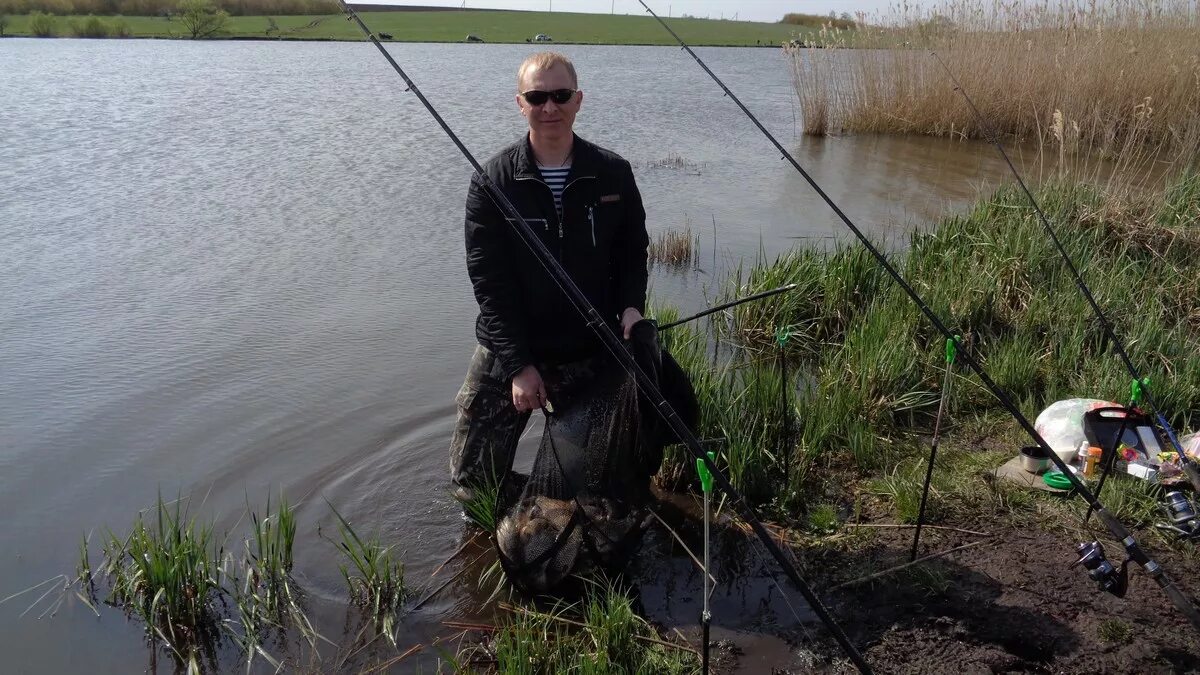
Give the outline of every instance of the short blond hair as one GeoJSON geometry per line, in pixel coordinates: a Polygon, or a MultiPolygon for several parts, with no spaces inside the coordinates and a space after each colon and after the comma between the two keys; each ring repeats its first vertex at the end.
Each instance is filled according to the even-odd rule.
{"type": "Polygon", "coordinates": [[[578,88],[577,74],[574,66],[570,59],[561,53],[548,51],[532,54],[523,61],[518,70],[517,90],[520,94],[523,80],[527,72],[532,69],[544,70],[552,68],[556,65],[561,65],[565,67],[572,81],[572,86],[578,88]]]}

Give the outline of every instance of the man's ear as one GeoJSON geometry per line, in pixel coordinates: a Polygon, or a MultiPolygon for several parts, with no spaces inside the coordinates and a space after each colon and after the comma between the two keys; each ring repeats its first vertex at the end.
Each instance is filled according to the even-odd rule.
{"type": "Polygon", "coordinates": [[[582,90],[578,90],[577,93],[577,106],[581,106],[583,101],[584,93],[582,90]]]}
{"type": "Polygon", "coordinates": [[[514,98],[515,101],[522,114],[525,115],[526,113],[524,106],[522,104],[522,98],[520,93],[517,93],[514,98]]]}

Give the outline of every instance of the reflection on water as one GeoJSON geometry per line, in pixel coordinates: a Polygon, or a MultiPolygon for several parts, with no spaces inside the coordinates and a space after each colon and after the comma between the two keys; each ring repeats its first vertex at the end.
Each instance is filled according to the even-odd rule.
{"type": "MultiPolygon", "coordinates": [[[[445,490],[454,396],[472,348],[475,306],[462,264],[461,215],[469,167],[369,44],[48,40],[0,41],[5,148],[0,170],[0,352],[5,356],[0,386],[0,525],[0,597],[71,567],[80,534],[107,526],[120,530],[159,492],[201,494],[195,509],[232,528],[246,501],[262,502],[273,485],[302,502],[296,567],[321,625],[336,632],[344,606],[333,546],[317,536],[316,523],[330,524],[326,497],[355,523],[402,544],[414,579],[427,575],[461,543],[462,526],[445,490]]],[[[576,60],[586,95],[579,133],[622,154],[636,164],[653,234],[692,220],[701,240],[700,259],[724,261],[846,235],[826,207],[685,54],[670,48],[561,47],[576,60]],[[674,153],[699,166],[698,172],[647,166],[674,153]]],[[[986,147],[923,139],[798,137],[788,63],[774,50],[704,49],[699,51],[868,234],[889,241],[972,199],[979,183],[1003,176],[986,147]]],[[[481,159],[521,134],[512,73],[531,46],[391,45],[390,49],[481,159]]],[[[19,672],[127,671],[144,667],[136,627],[109,613],[99,622],[76,603],[50,621],[19,620],[7,605],[0,612],[0,644],[19,672]]],[[[720,279],[711,268],[683,275],[655,270],[654,294],[694,310],[720,279]]],[[[404,631],[414,642],[434,633],[443,617],[473,612],[475,591],[455,588],[408,619],[404,631]]],[[[651,570],[662,551],[651,547],[640,564],[651,570]]],[[[531,459],[536,428],[525,439],[522,463],[531,459]]]]}

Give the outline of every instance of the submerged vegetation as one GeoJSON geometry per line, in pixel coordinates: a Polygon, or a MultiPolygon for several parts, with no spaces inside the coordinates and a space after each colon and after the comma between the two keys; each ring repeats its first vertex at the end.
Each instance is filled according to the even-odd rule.
{"type": "Polygon", "coordinates": [[[1200,156],[1200,21],[1194,4],[1185,0],[1119,1],[1101,4],[1075,1],[1051,4],[1006,3],[993,0],[952,0],[935,6],[905,6],[899,14],[883,18],[880,26],[851,32],[827,28],[820,36],[825,47],[870,47],[878,49],[793,50],[796,83],[807,133],[909,133],[966,138],[986,137],[983,129],[931,50],[942,57],[993,128],[1011,138],[1040,143],[1057,155],[1077,153],[1172,163],[1185,167],[1200,156]]]}

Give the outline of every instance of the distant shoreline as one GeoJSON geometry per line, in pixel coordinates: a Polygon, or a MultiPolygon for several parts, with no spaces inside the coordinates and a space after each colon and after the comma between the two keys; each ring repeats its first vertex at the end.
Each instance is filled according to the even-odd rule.
{"type": "MultiPolygon", "coordinates": [[[[359,14],[376,35],[388,35],[381,42],[446,44],[450,43],[475,44],[466,37],[478,37],[485,44],[530,44],[545,47],[584,45],[625,46],[677,46],[673,37],[648,15],[602,15],[496,10],[460,10],[456,11],[367,11],[359,14]],[[533,42],[532,37],[542,34],[552,37],[551,41],[533,42]]],[[[221,32],[208,40],[311,41],[334,41],[357,42],[366,40],[356,25],[339,14],[326,15],[230,16],[221,32]]],[[[709,47],[768,47],[777,49],[789,41],[814,38],[814,30],[783,24],[689,18],[675,18],[666,20],[690,45],[709,47]]],[[[178,17],[152,16],[72,16],[53,16],[53,37],[120,39],[191,39],[178,17]],[[104,35],[85,34],[81,29],[85,21],[111,27],[104,35]]],[[[10,15],[4,37],[35,37],[30,26],[30,15],[10,15]]]]}
{"type": "MultiPolygon", "coordinates": [[[[94,38],[63,35],[46,38],[40,38],[29,34],[17,35],[6,33],[0,40],[13,39],[46,40],[95,40],[118,41],[150,40],[196,42],[245,42],[249,41],[266,42],[339,42],[352,43],[369,41],[364,37],[360,39],[328,37],[282,37],[226,36],[194,40],[182,37],[159,35],[133,36],[122,38],[94,38]]],[[[645,43],[627,42],[623,43],[591,42],[556,42],[550,43],[500,42],[472,43],[459,40],[393,40],[380,40],[384,44],[473,44],[478,46],[535,44],[548,48],[555,46],[653,47],[678,47],[678,45],[666,45],[659,43],[645,43]]],[[[725,44],[709,44],[688,42],[689,47],[720,48],[740,48],[779,49],[781,45],[729,43],[725,44]]]]}

